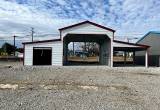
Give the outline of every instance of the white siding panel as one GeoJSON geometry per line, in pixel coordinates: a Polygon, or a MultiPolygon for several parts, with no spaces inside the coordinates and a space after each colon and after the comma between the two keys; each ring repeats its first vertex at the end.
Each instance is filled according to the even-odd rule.
{"type": "Polygon", "coordinates": [[[31,46],[25,46],[25,53],[24,57],[25,55],[24,64],[27,65],[32,65],[32,62],[33,50],[31,46]]]}
{"type": "Polygon", "coordinates": [[[51,47],[52,49],[52,65],[62,66],[62,61],[63,63],[62,59],[63,53],[63,46],[62,41],[57,41],[55,42],[51,42],[41,43],[29,44],[25,44],[25,57],[24,64],[27,65],[32,65],[33,63],[33,47],[51,47]]]}
{"type": "Polygon", "coordinates": [[[103,34],[108,35],[109,38],[113,37],[113,32],[105,29],[103,29],[99,27],[92,25],[88,23],[84,24],[83,24],[79,26],[78,26],[63,30],[62,33],[62,37],[63,37],[68,34],[103,34]]]}

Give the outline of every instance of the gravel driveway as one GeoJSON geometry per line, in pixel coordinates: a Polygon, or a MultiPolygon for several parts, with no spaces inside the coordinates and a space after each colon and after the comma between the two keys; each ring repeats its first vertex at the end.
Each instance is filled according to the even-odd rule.
{"type": "Polygon", "coordinates": [[[0,109],[3,110],[159,110],[160,106],[160,68],[148,68],[148,69],[141,67],[129,67],[121,68],[123,67],[111,68],[103,66],[79,66],[57,67],[56,66],[50,67],[33,67],[29,66],[25,67],[17,65],[12,67],[2,65],[4,66],[0,66],[0,109]]]}

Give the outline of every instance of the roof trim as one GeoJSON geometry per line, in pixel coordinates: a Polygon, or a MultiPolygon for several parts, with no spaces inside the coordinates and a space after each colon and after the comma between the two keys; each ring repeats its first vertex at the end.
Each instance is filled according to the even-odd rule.
{"type": "Polygon", "coordinates": [[[121,43],[131,45],[136,46],[140,46],[144,48],[149,48],[151,46],[141,44],[131,43],[122,41],[114,40],[112,41],[114,42],[121,43]]]}
{"type": "Polygon", "coordinates": [[[87,20],[87,21],[82,22],[75,24],[65,27],[59,29],[60,31],[71,28],[77,26],[87,23],[91,24],[100,28],[110,31],[114,32],[116,31],[112,29],[98,24],[87,20]]]}
{"type": "Polygon", "coordinates": [[[50,40],[46,40],[40,41],[28,42],[24,42],[21,44],[31,44],[40,43],[53,42],[57,41],[61,41],[61,39],[54,39],[50,40]]]}
{"type": "Polygon", "coordinates": [[[155,34],[160,34],[160,31],[150,31],[147,33],[136,42],[136,45],[138,43],[150,34],[152,33],[155,34]]]}

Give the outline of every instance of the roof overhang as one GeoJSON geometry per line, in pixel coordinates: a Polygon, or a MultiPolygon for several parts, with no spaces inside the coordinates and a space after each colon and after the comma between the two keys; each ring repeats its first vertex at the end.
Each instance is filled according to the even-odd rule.
{"type": "Polygon", "coordinates": [[[48,40],[38,41],[28,42],[24,42],[21,44],[29,44],[42,43],[52,42],[61,41],[61,39],[53,39],[52,40],[48,40]]]}
{"type": "Polygon", "coordinates": [[[113,46],[115,51],[140,51],[145,50],[151,46],[139,44],[131,43],[120,41],[114,40],[113,42],[113,46]]]}

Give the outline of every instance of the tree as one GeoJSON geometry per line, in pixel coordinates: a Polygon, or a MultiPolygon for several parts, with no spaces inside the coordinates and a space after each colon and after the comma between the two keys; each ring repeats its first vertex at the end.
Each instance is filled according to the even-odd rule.
{"type": "Polygon", "coordinates": [[[85,42],[84,45],[81,45],[81,49],[82,48],[84,52],[88,52],[89,54],[89,56],[94,56],[99,55],[99,47],[97,43],[95,42],[85,42]]]}
{"type": "Polygon", "coordinates": [[[17,48],[12,45],[6,42],[2,45],[2,51],[8,53],[9,55],[16,50],[16,49],[17,48]]]}

